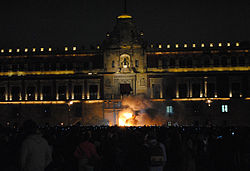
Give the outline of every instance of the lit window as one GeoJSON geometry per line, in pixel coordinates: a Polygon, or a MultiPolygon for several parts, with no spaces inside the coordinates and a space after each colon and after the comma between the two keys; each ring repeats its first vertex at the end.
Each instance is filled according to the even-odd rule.
{"type": "Polygon", "coordinates": [[[210,47],[213,47],[213,43],[210,43],[210,47]]]}
{"type": "Polygon", "coordinates": [[[153,48],[154,47],[152,43],[150,47],[153,48]]]}
{"type": "Polygon", "coordinates": [[[184,48],[187,48],[187,44],[184,44],[184,48]]]}
{"type": "Polygon", "coordinates": [[[44,48],[43,48],[40,49],[42,53],[44,50],[44,48]]]}
{"type": "Polygon", "coordinates": [[[203,44],[202,42],[201,47],[205,47],[204,42],[203,44]]]}
{"type": "Polygon", "coordinates": [[[167,45],[167,48],[170,48],[170,45],[167,45]]]}
{"type": "Polygon", "coordinates": [[[229,112],[228,111],[228,105],[222,105],[222,109],[221,107],[223,113],[229,112]]]}
{"type": "Polygon", "coordinates": [[[100,46],[98,44],[97,49],[100,49],[100,46]]]}
{"type": "Polygon", "coordinates": [[[162,48],[162,45],[160,43],[158,47],[161,48],[162,48]]]}
{"type": "Polygon", "coordinates": [[[65,47],[65,51],[68,51],[68,47],[65,47]]]}
{"type": "Polygon", "coordinates": [[[20,49],[17,49],[16,52],[20,52],[20,49]]]}
{"type": "Polygon", "coordinates": [[[166,106],[166,114],[169,115],[173,114],[174,113],[173,108],[173,106],[166,106]]]}
{"type": "Polygon", "coordinates": [[[221,47],[222,45],[222,43],[219,43],[218,46],[221,47]]]}
{"type": "Polygon", "coordinates": [[[47,49],[50,51],[52,51],[52,48],[47,49]]]}
{"type": "Polygon", "coordinates": [[[105,35],[108,37],[111,35],[108,33],[105,35]]]}
{"type": "Polygon", "coordinates": [[[180,47],[178,46],[180,45],[176,44],[176,48],[180,47]]]}
{"type": "Polygon", "coordinates": [[[4,49],[1,49],[1,53],[4,53],[4,49]]]}
{"type": "Polygon", "coordinates": [[[12,51],[12,49],[9,49],[9,53],[13,52],[12,51]]]}
{"type": "Polygon", "coordinates": [[[231,44],[229,43],[227,43],[227,45],[229,48],[231,44]]]}
{"type": "Polygon", "coordinates": [[[238,41],[236,44],[237,48],[239,45],[238,41]]]}
{"type": "Polygon", "coordinates": [[[196,46],[196,44],[193,44],[192,47],[195,48],[196,46]]]}
{"type": "Polygon", "coordinates": [[[76,47],[73,47],[73,51],[76,51],[76,47]]]}
{"type": "Polygon", "coordinates": [[[35,52],[36,50],[36,48],[33,48],[32,51],[35,52]]]}
{"type": "Polygon", "coordinates": [[[139,34],[142,36],[145,34],[142,32],[139,34]]]}
{"type": "Polygon", "coordinates": [[[28,52],[28,48],[25,48],[25,52],[28,52]]]}

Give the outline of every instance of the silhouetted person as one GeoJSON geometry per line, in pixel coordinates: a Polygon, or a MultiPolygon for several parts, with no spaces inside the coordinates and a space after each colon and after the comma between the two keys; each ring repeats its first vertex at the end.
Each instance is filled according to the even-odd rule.
{"type": "Polygon", "coordinates": [[[28,120],[24,122],[23,126],[24,132],[26,135],[26,137],[22,143],[20,155],[20,167],[21,171],[44,171],[47,166],[48,166],[52,159],[51,152],[51,150],[47,142],[38,131],[38,127],[36,123],[32,120],[28,120]]]}
{"type": "Polygon", "coordinates": [[[78,145],[74,153],[74,155],[78,160],[78,165],[79,171],[94,171],[94,168],[96,164],[97,164],[100,159],[99,155],[97,153],[95,145],[91,142],[89,141],[90,137],[89,133],[85,133],[82,138],[82,142],[78,145]]]}

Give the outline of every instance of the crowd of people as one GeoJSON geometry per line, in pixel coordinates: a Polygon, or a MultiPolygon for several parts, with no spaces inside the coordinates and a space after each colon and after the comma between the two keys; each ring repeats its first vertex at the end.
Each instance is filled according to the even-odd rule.
{"type": "Polygon", "coordinates": [[[170,171],[250,171],[250,128],[246,127],[208,127],[178,126],[174,127],[162,126],[126,127],[110,126],[83,126],[79,125],[71,126],[49,126],[39,127],[31,120],[25,121],[22,127],[1,126],[0,131],[0,157],[1,165],[0,167],[2,171],[83,171],[134,171],[145,171],[149,170],[170,171]]]}

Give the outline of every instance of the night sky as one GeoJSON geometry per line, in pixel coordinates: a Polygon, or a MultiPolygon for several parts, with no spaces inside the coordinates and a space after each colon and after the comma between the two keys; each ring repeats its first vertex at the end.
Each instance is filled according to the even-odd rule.
{"type": "MultiPolygon", "coordinates": [[[[106,33],[111,31],[116,21],[116,17],[122,12],[122,0],[9,0],[6,2],[1,2],[0,18],[1,23],[0,28],[0,48],[33,47],[45,47],[50,46],[54,47],[73,46],[73,45],[82,46],[95,45],[101,42],[105,37],[106,33]]],[[[145,39],[151,42],[176,43],[210,42],[241,41],[250,41],[250,0],[244,0],[231,1],[227,0],[197,0],[193,1],[167,0],[156,0],[152,1],[146,0],[128,0],[128,13],[134,17],[138,29],[144,31],[145,39]]]]}

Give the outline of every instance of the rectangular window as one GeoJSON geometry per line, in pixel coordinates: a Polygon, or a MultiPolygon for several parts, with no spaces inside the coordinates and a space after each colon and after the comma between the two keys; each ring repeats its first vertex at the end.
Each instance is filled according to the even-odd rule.
{"type": "Polygon", "coordinates": [[[50,64],[48,63],[44,63],[44,70],[46,71],[50,71],[50,64]]]}
{"type": "Polygon", "coordinates": [[[214,60],[214,66],[216,67],[220,65],[220,61],[218,57],[215,57],[214,60]]]}
{"type": "Polygon", "coordinates": [[[0,98],[1,102],[3,100],[5,100],[5,87],[0,87],[0,98]]]}
{"type": "Polygon", "coordinates": [[[176,59],[172,58],[170,60],[170,67],[175,67],[175,60],[176,59]]]}
{"type": "Polygon", "coordinates": [[[41,70],[41,66],[40,63],[36,63],[35,66],[35,71],[40,71],[41,70]]]}
{"type": "Polygon", "coordinates": [[[14,72],[18,71],[18,65],[17,64],[13,64],[12,67],[12,71],[14,72]]]}
{"type": "Polygon", "coordinates": [[[240,97],[240,90],[241,88],[240,83],[232,83],[232,97],[240,97]]]}
{"type": "Polygon", "coordinates": [[[193,66],[192,59],[187,59],[187,67],[191,68],[193,66]]]}
{"type": "Polygon", "coordinates": [[[59,100],[66,100],[66,86],[59,86],[58,89],[59,100]]]}
{"type": "Polygon", "coordinates": [[[28,66],[28,71],[34,71],[34,67],[32,63],[29,63],[28,66]]]}
{"type": "Polygon", "coordinates": [[[73,64],[72,63],[68,63],[67,66],[67,70],[73,70],[73,64]]]}
{"type": "Polygon", "coordinates": [[[63,63],[62,62],[59,66],[60,70],[62,71],[67,69],[67,64],[63,63]]]}
{"type": "Polygon", "coordinates": [[[113,60],[112,62],[112,68],[116,67],[115,66],[115,62],[113,60]]]}
{"type": "Polygon", "coordinates": [[[4,64],[3,67],[3,72],[8,72],[9,70],[9,65],[8,64],[4,64]]]}
{"type": "Polygon", "coordinates": [[[240,56],[239,59],[239,64],[240,66],[244,66],[245,64],[245,58],[242,56],[240,56]]]}
{"type": "Polygon", "coordinates": [[[89,68],[89,63],[88,62],[84,62],[83,64],[84,68],[84,70],[88,70],[89,68]]]}
{"type": "Polygon", "coordinates": [[[50,94],[52,93],[51,88],[50,86],[45,86],[42,88],[43,100],[51,100],[52,95],[50,94]]]}
{"type": "Polygon", "coordinates": [[[90,99],[97,99],[98,87],[97,85],[90,85],[89,88],[90,99]]]}
{"type": "Polygon", "coordinates": [[[184,68],[185,66],[185,60],[184,59],[180,59],[179,64],[181,68],[184,68]]]}
{"type": "Polygon", "coordinates": [[[51,63],[50,66],[50,70],[55,71],[57,70],[57,66],[56,63],[51,63]]]}
{"type": "Polygon", "coordinates": [[[162,68],[167,68],[168,66],[168,60],[164,57],[162,60],[162,68]]]}
{"type": "Polygon", "coordinates": [[[82,99],[82,86],[80,85],[75,85],[74,88],[74,99],[78,99],[78,100],[82,99]]]}
{"type": "Polygon", "coordinates": [[[221,107],[223,113],[227,113],[229,111],[228,106],[229,105],[222,105],[222,109],[221,107]]]}
{"type": "Polygon", "coordinates": [[[12,100],[15,101],[19,100],[20,96],[20,87],[17,87],[15,86],[11,88],[12,100]]]}
{"type": "Polygon", "coordinates": [[[237,66],[237,60],[235,56],[232,56],[231,59],[231,66],[237,66]]]}
{"type": "Polygon", "coordinates": [[[187,85],[185,84],[179,84],[179,97],[182,98],[186,98],[187,96],[187,85]]]}
{"type": "Polygon", "coordinates": [[[19,71],[24,71],[25,69],[25,68],[24,64],[19,64],[19,71]]]}
{"type": "Polygon", "coordinates": [[[210,66],[210,62],[209,58],[205,58],[204,61],[204,67],[209,67],[210,66]]]}
{"type": "Polygon", "coordinates": [[[192,97],[200,97],[200,84],[192,84],[192,97]]]}
{"type": "Polygon", "coordinates": [[[35,100],[35,87],[27,87],[27,99],[30,100],[35,100]]]}
{"type": "Polygon", "coordinates": [[[167,116],[170,116],[174,113],[173,106],[169,105],[171,106],[166,106],[166,112],[167,116]]]}
{"type": "Polygon", "coordinates": [[[159,99],[160,97],[160,84],[152,84],[153,94],[153,98],[155,99],[159,99]]]}
{"type": "Polygon", "coordinates": [[[221,63],[223,67],[227,66],[227,57],[222,57],[221,59],[221,63]]]}
{"type": "Polygon", "coordinates": [[[207,86],[207,97],[214,97],[215,93],[215,84],[213,83],[208,83],[207,86]]]}
{"type": "Polygon", "coordinates": [[[132,89],[130,85],[131,84],[120,84],[120,95],[129,95],[131,93],[132,89]]]}

